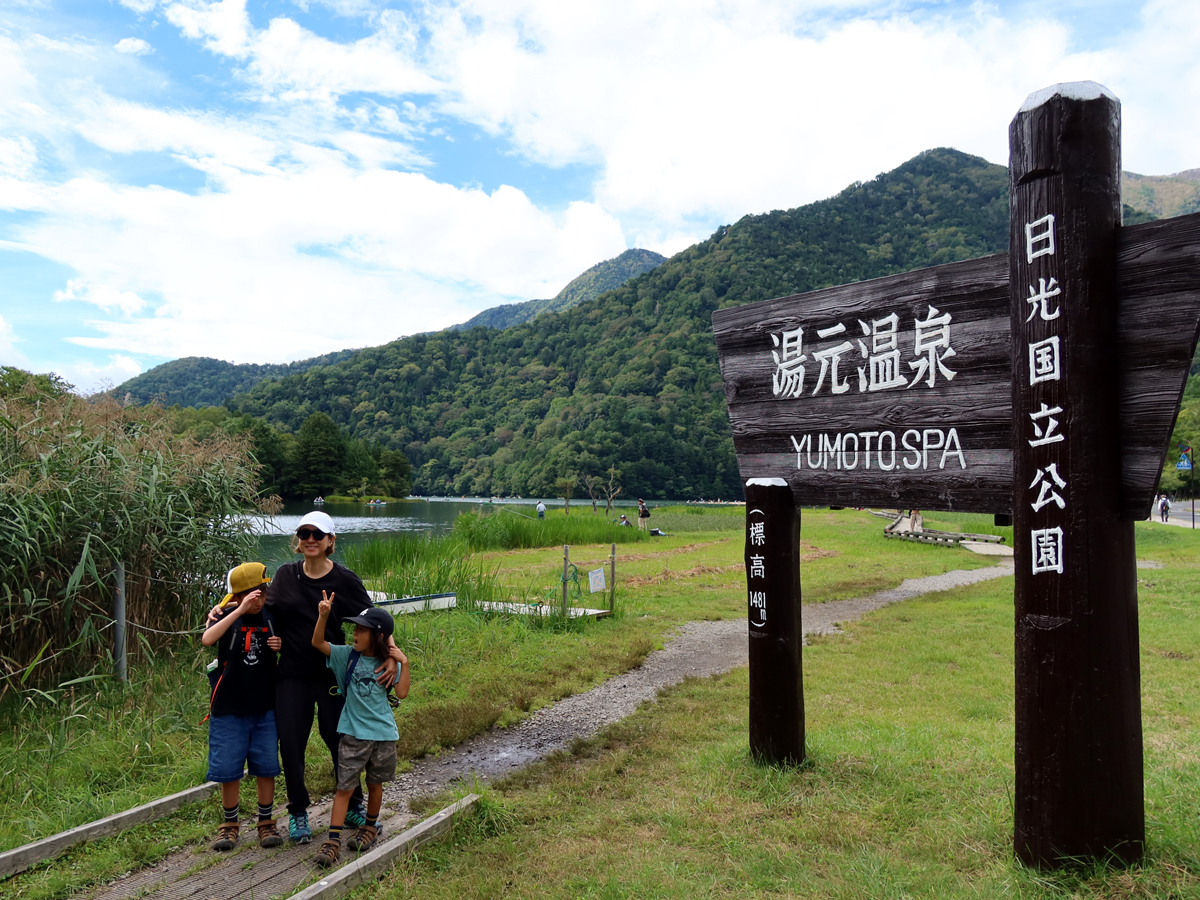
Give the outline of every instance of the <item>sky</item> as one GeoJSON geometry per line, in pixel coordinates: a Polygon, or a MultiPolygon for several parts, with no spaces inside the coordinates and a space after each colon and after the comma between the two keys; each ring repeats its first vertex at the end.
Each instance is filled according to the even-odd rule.
{"type": "Polygon", "coordinates": [[[874,0],[427,0],[0,0],[0,364],[59,373],[84,393],[108,387],[173,358],[204,355],[236,362],[286,362],[448,326],[498,304],[552,296],[581,271],[632,246],[671,255],[745,215],[799,206],[871,178],[932,147],[951,146],[1001,164],[1007,160],[1007,125],[1029,92],[1064,81],[1100,81],[1122,100],[1124,169],[1154,176],[1200,167],[1200,5],[1193,0],[980,3],[874,0]]]}

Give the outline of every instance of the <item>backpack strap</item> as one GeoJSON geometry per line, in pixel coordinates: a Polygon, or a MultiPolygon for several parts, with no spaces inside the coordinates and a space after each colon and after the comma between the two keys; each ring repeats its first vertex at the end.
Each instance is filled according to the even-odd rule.
{"type": "Polygon", "coordinates": [[[357,650],[352,650],[349,657],[346,671],[343,682],[343,688],[340,692],[345,696],[346,694],[345,687],[350,684],[352,675],[362,654],[357,650]]]}

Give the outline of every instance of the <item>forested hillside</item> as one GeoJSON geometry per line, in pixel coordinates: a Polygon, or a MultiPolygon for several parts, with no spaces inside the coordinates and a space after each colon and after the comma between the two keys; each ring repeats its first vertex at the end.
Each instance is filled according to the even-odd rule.
{"type": "Polygon", "coordinates": [[[453,326],[452,330],[463,331],[479,325],[502,329],[528,321],[545,312],[561,311],[595,298],[606,291],[614,289],[634,277],[656,267],[667,259],[660,254],[642,249],[630,249],[615,257],[597,264],[575,278],[553,298],[534,300],[488,308],[463,324],[453,326]]]}
{"type": "Polygon", "coordinates": [[[741,495],[710,322],[717,308],[1001,251],[1007,247],[1007,170],[955,150],[928,151],[868,183],[852,185],[835,197],[796,209],[746,217],[615,290],[563,312],[549,313],[500,332],[484,327],[405,338],[296,375],[264,380],[232,402],[235,408],[296,431],[312,412],[323,411],[354,436],[403,451],[413,463],[413,492],[420,494],[555,494],[557,480],[618,469],[629,496],[734,498],[741,495]]]}
{"type": "Polygon", "coordinates": [[[111,392],[120,400],[127,392],[134,403],[144,404],[157,399],[167,406],[175,405],[197,407],[219,405],[234,394],[247,391],[267,376],[284,376],[304,372],[315,366],[327,366],[351,357],[355,350],[342,350],[330,354],[285,364],[235,364],[207,357],[190,357],[178,359],[155,367],[123,383],[111,392]]]}

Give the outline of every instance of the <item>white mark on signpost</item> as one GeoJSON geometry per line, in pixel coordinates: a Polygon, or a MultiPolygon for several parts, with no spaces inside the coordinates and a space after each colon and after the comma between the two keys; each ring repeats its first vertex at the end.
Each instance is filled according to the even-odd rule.
{"type": "Polygon", "coordinates": [[[803,364],[808,358],[802,351],[803,327],[798,327],[793,330],[771,335],[774,346],[780,349],[771,351],[777,367],[772,380],[773,395],[791,398],[799,397],[802,393],[805,370],[803,364]]]}
{"type": "Polygon", "coordinates": [[[1031,539],[1033,548],[1032,563],[1032,574],[1050,572],[1063,573],[1064,538],[1062,527],[1031,530],[1031,539]]]}
{"type": "Polygon", "coordinates": [[[751,563],[750,567],[749,576],[753,578],[766,578],[765,567],[765,557],[760,555],[751,555],[750,559],[751,563]]]}
{"type": "Polygon", "coordinates": [[[1058,474],[1056,463],[1051,463],[1042,469],[1038,469],[1030,486],[1031,491],[1036,486],[1039,490],[1038,498],[1030,504],[1032,508],[1036,513],[1051,502],[1055,503],[1060,510],[1065,508],[1065,500],[1054,488],[1066,488],[1066,481],[1058,474]]]}
{"type": "Polygon", "coordinates": [[[1035,438],[1028,440],[1029,446],[1034,447],[1064,441],[1065,435],[1055,432],[1060,422],[1054,416],[1064,413],[1061,406],[1049,407],[1043,401],[1038,412],[1028,414],[1033,423],[1035,438]],[[1041,420],[1045,420],[1043,425],[1041,420]]]}
{"type": "Polygon", "coordinates": [[[1051,298],[1060,295],[1061,291],[1055,278],[1051,277],[1048,281],[1043,277],[1039,277],[1037,290],[1030,284],[1029,289],[1030,296],[1026,301],[1033,307],[1025,323],[1029,323],[1037,314],[1044,321],[1050,321],[1056,319],[1060,316],[1060,310],[1057,305],[1053,312],[1049,311],[1048,303],[1051,298]]]}
{"type": "Polygon", "coordinates": [[[749,539],[752,546],[761,546],[765,545],[765,523],[751,523],[749,526],[749,539]]]}
{"type": "Polygon", "coordinates": [[[900,371],[900,353],[898,345],[898,335],[899,317],[894,312],[883,318],[872,320],[870,324],[859,320],[863,334],[871,339],[870,353],[864,340],[857,341],[863,358],[867,360],[867,366],[858,367],[860,392],[873,392],[904,387],[908,383],[900,371]]]}
{"type": "Polygon", "coordinates": [[[950,327],[951,317],[949,313],[940,314],[937,308],[930,304],[925,320],[915,320],[916,335],[913,355],[919,358],[908,363],[910,368],[918,372],[908,386],[910,388],[924,379],[928,387],[935,387],[936,375],[939,370],[947,381],[952,380],[957,373],[948,369],[943,362],[947,359],[957,355],[950,343],[950,327]]]}
{"type": "Polygon", "coordinates": [[[750,624],[757,627],[764,627],[767,619],[766,610],[766,592],[762,591],[749,591],[750,624]],[[754,614],[757,610],[759,617],[759,621],[755,621],[754,614]]]}
{"type": "Polygon", "coordinates": [[[1059,337],[1055,335],[1041,341],[1033,342],[1028,345],[1028,352],[1030,375],[1030,385],[1048,381],[1059,381],[1061,374],[1060,368],[1059,337]]]}
{"type": "Polygon", "coordinates": [[[1041,218],[1025,225],[1027,263],[1032,263],[1035,258],[1046,255],[1052,256],[1056,253],[1055,245],[1054,226],[1055,218],[1053,214],[1049,214],[1041,218]]]}

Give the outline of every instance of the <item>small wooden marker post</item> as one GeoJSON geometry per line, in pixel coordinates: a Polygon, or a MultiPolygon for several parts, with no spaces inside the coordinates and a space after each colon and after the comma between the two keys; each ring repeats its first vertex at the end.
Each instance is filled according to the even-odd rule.
{"type": "Polygon", "coordinates": [[[804,760],[804,722],[801,645],[802,641],[799,544],[800,520],[791,489],[783,478],[748,479],[745,489],[747,524],[745,552],[748,592],[750,702],[749,707],[749,740],[751,755],[766,763],[798,764],[804,760]]]}
{"type": "Polygon", "coordinates": [[[568,595],[569,557],[569,545],[564,545],[562,584],[562,611],[564,619],[569,618],[568,595]]]}
{"type": "Polygon", "coordinates": [[[113,606],[114,628],[113,633],[115,674],[118,680],[124,682],[128,681],[127,652],[126,591],[125,582],[125,573],[123,563],[118,561],[114,563],[114,585],[113,606]]]}
{"type": "Polygon", "coordinates": [[[610,613],[615,612],[615,596],[616,576],[615,572],[616,556],[616,544],[612,543],[610,553],[610,572],[609,609],[610,613]]]}
{"type": "Polygon", "coordinates": [[[1120,223],[1120,102],[1099,85],[1088,82],[1056,86],[1031,94],[1010,125],[1010,274],[1013,370],[1016,658],[1015,852],[1024,863],[1043,866],[1068,857],[1140,859],[1144,843],[1143,775],[1134,522],[1122,516],[1116,269],[1117,230],[1120,223]]]}

